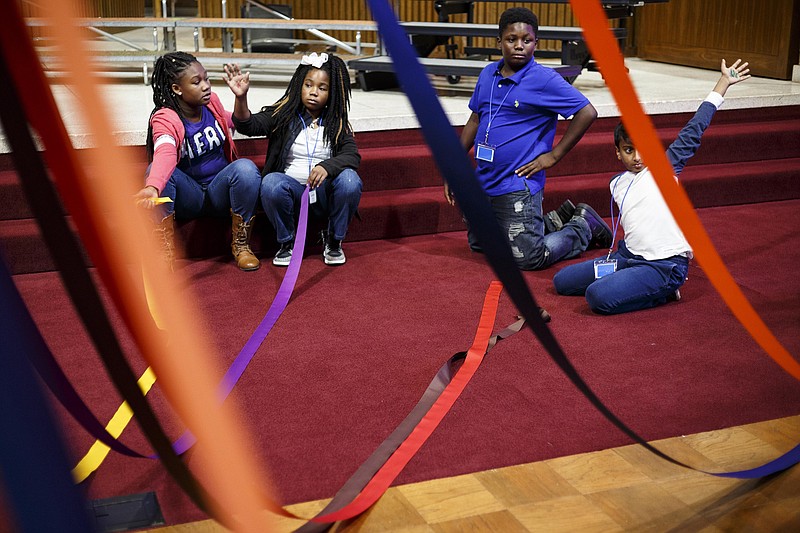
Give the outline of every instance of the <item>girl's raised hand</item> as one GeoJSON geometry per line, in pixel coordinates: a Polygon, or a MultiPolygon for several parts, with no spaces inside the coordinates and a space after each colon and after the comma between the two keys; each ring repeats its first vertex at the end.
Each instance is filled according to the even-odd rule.
{"type": "Polygon", "coordinates": [[[240,97],[245,95],[249,89],[250,72],[246,72],[242,73],[239,68],[238,64],[225,64],[223,79],[227,84],[236,97],[240,97]]]}

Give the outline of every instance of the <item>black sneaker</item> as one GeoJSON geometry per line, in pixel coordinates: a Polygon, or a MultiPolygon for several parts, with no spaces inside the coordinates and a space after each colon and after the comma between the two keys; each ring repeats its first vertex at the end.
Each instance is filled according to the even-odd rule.
{"type": "Polygon", "coordinates": [[[557,211],[550,211],[544,215],[543,220],[544,218],[545,234],[554,233],[558,231],[563,228],[563,223],[556,212],[557,211]]]}
{"type": "Polygon", "coordinates": [[[591,239],[589,245],[593,245],[600,248],[609,248],[612,243],[612,235],[610,227],[606,223],[589,205],[580,202],[576,207],[573,218],[582,218],[587,222],[591,231],[591,239]]]}
{"type": "Polygon", "coordinates": [[[326,240],[323,256],[325,264],[334,266],[343,264],[346,262],[346,258],[342,248],[342,241],[330,238],[326,240]]]}
{"type": "Polygon", "coordinates": [[[568,222],[572,217],[576,208],[574,204],[568,199],[567,199],[555,210],[548,212],[544,217],[544,222],[546,233],[553,233],[563,228],[564,224],[568,222]]]}
{"type": "Polygon", "coordinates": [[[281,245],[277,253],[273,259],[273,265],[278,266],[289,266],[292,257],[293,245],[293,241],[288,241],[288,242],[279,244],[281,245]]]}

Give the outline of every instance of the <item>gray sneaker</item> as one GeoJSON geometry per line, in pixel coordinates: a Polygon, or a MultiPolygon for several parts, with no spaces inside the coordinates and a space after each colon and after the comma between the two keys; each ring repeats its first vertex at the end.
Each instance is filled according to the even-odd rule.
{"type": "Polygon", "coordinates": [[[329,238],[326,242],[323,255],[325,264],[333,266],[337,265],[341,265],[346,262],[346,258],[342,248],[342,241],[329,238]]]}
{"type": "Polygon", "coordinates": [[[285,243],[281,243],[280,247],[276,255],[273,259],[273,265],[278,266],[284,267],[289,265],[292,257],[293,245],[293,241],[289,241],[285,243]]]}

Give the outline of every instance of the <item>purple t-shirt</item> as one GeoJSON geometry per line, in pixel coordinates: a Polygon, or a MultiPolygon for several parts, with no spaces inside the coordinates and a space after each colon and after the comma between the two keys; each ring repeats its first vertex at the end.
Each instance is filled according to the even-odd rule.
{"type": "MultiPolygon", "coordinates": [[[[558,114],[566,118],[572,116],[589,103],[588,99],[552,69],[541,65],[532,60],[508,79],[499,74],[503,64],[502,60],[487,66],[481,73],[468,107],[480,117],[475,145],[484,143],[494,147],[494,155],[492,163],[477,159],[476,174],[487,195],[496,196],[525,189],[525,180],[514,174],[514,170],[533,160],[540,155],[552,150],[558,114]],[[491,118],[491,124],[487,141],[486,132],[491,118]]],[[[541,171],[527,180],[529,191],[534,194],[544,187],[545,173],[541,171]]]]}
{"type": "Polygon", "coordinates": [[[201,108],[201,121],[194,123],[184,120],[185,134],[185,141],[181,149],[181,157],[178,164],[178,168],[201,184],[206,185],[228,164],[223,151],[223,145],[226,139],[226,132],[220,126],[206,106],[201,108]]]}

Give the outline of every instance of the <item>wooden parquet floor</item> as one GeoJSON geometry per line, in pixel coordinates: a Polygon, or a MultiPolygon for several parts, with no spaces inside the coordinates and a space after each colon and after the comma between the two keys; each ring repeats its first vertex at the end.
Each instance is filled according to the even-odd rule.
{"type": "MultiPolygon", "coordinates": [[[[354,520],[335,524],[331,532],[371,532],[444,533],[455,532],[615,532],[619,531],[800,532],[800,466],[762,480],[734,480],[696,472],[666,462],[639,446],[632,445],[597,452],[564,457],[471,474],[394,487],[368,512],[354,520]]],[[[716,472],[746,469],[760,465],[795,447],[800,440],[800,419],[799,415],[791,417],[652,442],[656,447],[677,459],[698,468],[716,472]]],[[[161,533],[206,533],[227,531],[213,520],[154,529],[161,533]]],[[[310,516],[322,509],[327,499],[288,506],[289,510],[303,516],[310,516]]],[[[288,533],[303,523],[299,521],[276,517],[270,530],[288,533]]]]}

